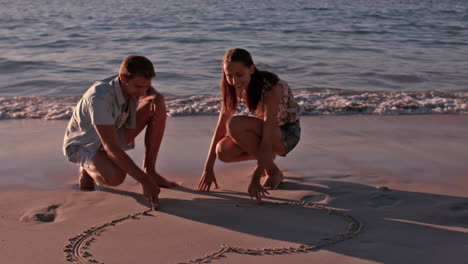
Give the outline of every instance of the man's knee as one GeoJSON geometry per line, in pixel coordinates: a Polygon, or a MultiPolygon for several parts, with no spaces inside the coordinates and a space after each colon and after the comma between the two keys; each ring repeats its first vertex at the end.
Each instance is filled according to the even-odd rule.
{"type": "Polygon", "coordinates": [[[165,104],[165,99],[164,95],[160,94],[162,93],[156,92],[156,100],[158,104],[166,105],[165,104]]]}
{"type": "Polygon", "coordinates": [[[154,111],[150,111],[152,112],[152,120],[160,121],[164,121],[167,117],[166,107],[165,102],[165,97],[161,94],[157,92],[156,94],[156,98],[154,100],[154,111]]]}

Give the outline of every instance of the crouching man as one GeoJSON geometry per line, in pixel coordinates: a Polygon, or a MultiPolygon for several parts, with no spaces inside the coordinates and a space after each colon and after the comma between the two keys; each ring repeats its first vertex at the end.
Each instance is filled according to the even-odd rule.
{"type": "Polygon", "coordinates": [[[153,65],[148,59],[142,56],[128,56],[121,64],[118,75],[94,83],[85,93],[75,108],[66,130],[63,147],[64,153],[70,161],[79,165],[79,184],[81,190],[94,190],[95,184],[109,186],[115,186],[120,185],[128,174],[142,184],[144,198],[157,206],[160,187],[175,187],[176,183],[168,181],[156,172],[155,165],[165,128],[166,118],[166,111],[164,97],[151,86],[152,79],[156,76],[153,65]],[[134,139],[145,127],[145,156],[142,170],[124,151],[134,148],[134,139]]]}

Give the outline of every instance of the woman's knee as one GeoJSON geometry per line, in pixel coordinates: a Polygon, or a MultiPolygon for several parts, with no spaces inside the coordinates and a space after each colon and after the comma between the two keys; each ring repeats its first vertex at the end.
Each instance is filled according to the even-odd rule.
{"type": "Polygon", "coordinates": [[[239,161],[240,157],[244,155],[244,152],[240,148],[233,140],[229,135],[220,141],[219,141],[216,147],[216,153],[217,157],[220,161],[227,162],[234,162],[239,161]]]}
{"type": "Polygon", "coordinates": [[[227,124],[227,128],[229,135],[230,135],[235,139],[236,139],[243,136],[246,132],[252,132],[256,134],[260,135],[263,128],[263,121],[260,119],[254,117],[246,116],[233,116],[228,120],[227,124]]]}
{"type": "Polygon", "coordinates": [[[245,119],[241,116],[234,116],[230,118],[227,123],[227,129],[230,136],[236,137],[240,134],[241,134],[243,130],[245,127],[245,122],[243,122],[243,119],[245,119]]]}
{"type": "Polygon", "coordinates": [[[216,155],[219,160],[224,162],[228,162],[229,158],[228,147],[229,141],[228,143],[228,138],[225,138],[218,142],[218,143],[216,147],[216,155]]]}

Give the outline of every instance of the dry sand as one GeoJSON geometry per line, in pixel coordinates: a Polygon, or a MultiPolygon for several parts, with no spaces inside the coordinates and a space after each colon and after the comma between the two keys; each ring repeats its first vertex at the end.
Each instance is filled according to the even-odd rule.
{"type": "MultiPolygon", "coordinates": [[[[96,261],[106,263],[180,263],[193,261],[223,249],[251,250],[252,255],[227,252],[210,263],[468,263],[468,116],[321,116],[302,118],[302,139],[298,147],[286,158],[277,157],[277,162],[287,177],[280,190],[272,191],[263,204],[259,205],[246,194],[247,183],[254,163],[216,164],[216,172],[221,188],[208,194],[195,192],[217,117],[195,117],[169,118],[157,168],[165,176],[182,184],[178,189],[162,189],[160,211],[148,212],[148,204],[142,199],[140,186],[130,178],[118,188],[100,188],[94,192],[81,192],[76,189],[77,167],[68,163],[60,151],[66,121],[12,120],[0,121],[0,263],[63,263],[96,261]],[[328,244],[326,239],[343,238],[341,242],[297,253],[302,244],[328,244]],[[289,201],[304,201],[305,205],[284,205],[289,201]],[[265,249],[288,248],[288,253],[281,249],[274,254],[265,249]],[[345,239],[339,234],[349,235],[351,239],[345,239]]],[[[129,153],[141,164],[143,148],[140,136],[136,149],[129,153]]]]}

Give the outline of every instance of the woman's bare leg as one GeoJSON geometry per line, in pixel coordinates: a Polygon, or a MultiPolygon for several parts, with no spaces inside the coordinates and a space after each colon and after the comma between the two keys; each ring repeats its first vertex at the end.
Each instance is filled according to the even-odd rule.
{"type": "Polygon", "coordinates": [[[240,146],[236,144],[230,136],[226,136],[225,138],[219,141],[216,148],[216,152],[218,159],[222,161],[227,163],[232,162],[236,162],[250,160],[256,160],[256,157],[252,155],[240,148],[240,146]]]}
{"type": "MultiPolygon", "coordinates": [[[[228,128],[229,136],[219,142],[217,146],[217,154],[220,159],[225,162],[234,162],[248,160],[256,160],[258,157],[263,129],[263,121],[257,118],[246,116],[235,116],[230,119],[228,123],[228,128]]],[[[283,179],[283,176],[281,172],[273,161],[271,163],[265,164],[265,169],[267,173],[267,178],[263,184],[265,188],[275,189],[283,179]]],[[[281,132],[278,127],[273,133],[273,140],[272,145],[273,149],[273,153],[284,153],[284,146],[282,142],[281,132]]]]}

